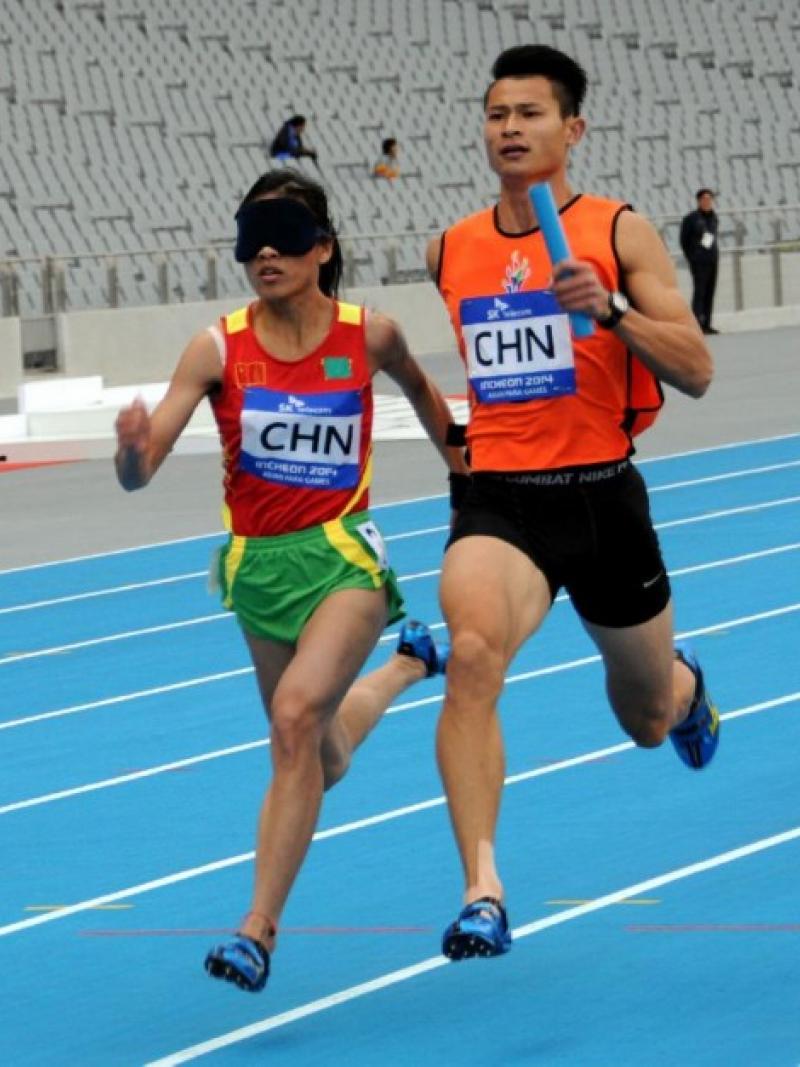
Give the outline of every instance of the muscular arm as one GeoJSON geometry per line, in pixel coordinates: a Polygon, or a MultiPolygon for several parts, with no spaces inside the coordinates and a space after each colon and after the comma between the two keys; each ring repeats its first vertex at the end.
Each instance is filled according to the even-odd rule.
{"type": "Polygon", "coordinates": [[[120,411],[116,424],[118,446],[115,458],[116,471],[119,482],[128,491],[147,485],[177,440],[198,405],[211,388],[221,380],[222,367],[215,341],[207,331],[192,339],[182,355],[164,397],[150,415],[141,399],[135,400],[131,406],[120,411]]]}
{"type": "MultiPolygon", "coordinates": [[[[676,275],[672,262],[657,232],[649,221],[631,212],[624,212],[617,222],[617,244],[623,285],[631,300],[632,308],[613,330],[617,335],[659,379],[691,397],[701,397],[709,386],[713,371],[711,355],[695,319],[678,289],[676,275]]],[[[560,304],[568,311],[582,311],[597,319],[608,314],[607,292],[589,263],[568,259],[556,269],[553,290],[560,304]]]]}
{"type": "Polygon", "coordinates": [[[428,436],[439,452],[450,470],[459,473],[467,473],[462,449],[446,445],[447,426],[452,422],[452,414],[445,399],[437,387],[411,355],[404,337],[396,323],[382,314],[371,312],[368,317],[366,331],[368,358],[372,372],[383,371],[398,384],[409,401],[428,436]]]}

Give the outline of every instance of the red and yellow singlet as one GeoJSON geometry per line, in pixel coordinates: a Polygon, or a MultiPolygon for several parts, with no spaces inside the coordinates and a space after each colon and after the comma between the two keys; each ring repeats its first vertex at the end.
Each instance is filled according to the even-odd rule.
{"type": "Polygon", "coordinates": [[[373,403],[371,377],[366,358],[365,315],[363,307],[335,302],[332,328],[319,346],[296,363],[276,359],[260,345],[252,326],[252,306],[239,309],[219,320],[224,346],[222,387],[210,397],[223,448],[226,525],[235,536],[268,537],[306,529],[367,508],[371,472],[373,403]]]}

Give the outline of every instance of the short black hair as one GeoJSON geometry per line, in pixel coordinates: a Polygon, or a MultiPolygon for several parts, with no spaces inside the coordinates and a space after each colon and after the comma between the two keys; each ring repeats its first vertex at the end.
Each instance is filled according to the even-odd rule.
{"type": "Polygon", "coordinates": [[[389,153],[393,147],[397,144],[397,140],[394,138],[387,138],[382,141],[381,151],[384,155],[389,153]]]}
{"type": "Polygon", "coordinates": [[[697,191],[696,196],[697,201],[702,197],[707,194],[713,197],[715,194],[713,190],[709,188],[702,188],[697,191]]]}
{"type": "Polygon", "coordinates": [[[550,81],[559,104],[562,117],[578,116],[585,96],[588,82],[586,72],[574,59],[560,51],[545,45],[521,45],[507,49],[498,56],[492,67],[493,81],[484,97],[484,108],[493,84],[503,78],[542,76],[550,81]]]}
{"type": "Polygon", "coordinates": [[[330,236],[333,246],[331,259],[320,266],[319,287],[325,295],[336,298],[343,274],[343,257],[338,235],[331,216],[326,190],[321,184],[298,170],[286,167],[270,170],[260,176],[241,200],[238,210],[268,193],[279,192],[287,198],[299,201],[309,209],[321,229],[330,236]]]}
{"type": "Polygon", "coordinates": [[[301,114],[295,114],[288,120],[287,124],[293,127],[301,126],[306,124],[306,117],[301,114]]]}

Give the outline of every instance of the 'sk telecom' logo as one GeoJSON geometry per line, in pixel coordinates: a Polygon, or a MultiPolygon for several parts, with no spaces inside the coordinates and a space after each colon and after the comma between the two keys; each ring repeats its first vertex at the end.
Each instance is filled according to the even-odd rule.
{"type": "Polygon", "coordinates": [[[502,312],[507,311],[509,307],[509,305],[495,296],[494,301],[494,308],[489,310],[487,316],[487,321],[494,321],[499,319],[502,312]]]}
{"type": "Polygon", "coordinates": [[[304,409],[306,406],[303,400],[291,394],[289,394],[286,402],[279,405],[279,410],[282,412],[295,412],[304,409]]]}

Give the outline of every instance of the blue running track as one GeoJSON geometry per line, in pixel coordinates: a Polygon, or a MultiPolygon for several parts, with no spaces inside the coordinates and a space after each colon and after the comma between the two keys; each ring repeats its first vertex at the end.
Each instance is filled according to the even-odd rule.
{"type": "MultiPolygon", "coordinates": [[[[513,662],[502,702],[508,773],[497,846],[516,943],[506,958],[449,964],[438,955],[440,932],[461,906],[460,872],[434,759],[434,730],[441,699],[441,678],[422,682],[394,706],[357,757],[349,777],[327,797],[318,833],[289,904],[268,990],[254,997],[207,978],[201,965],[207,948],[238,920],[249,899],[255,817],[270,770],[266,730],[245,648],[234,622],[207,591],[205,573],[216,538],[208,537],[0,573],[0,1064],[93,1066],[189,1063],[372,1067],[516,1064],[579,1067],[792,1067],[800,1063],[800,1018],[796,996],[800,938],[800,435],[642,462],[674,588],[677,631],[692,637],[723,719],[719,756],[705,772],[689,772],[668,745],[647,753],[630,745],[607,707],[598,659],[568,603],[559,599],[542,631],[513,662]]],[[[443,497],[375,508],[413,616],[441,625],[436,589],[448,511],[443,497]]],[[[395,636],[387,633],[372,662],[386,658],[395,636]]]]}

